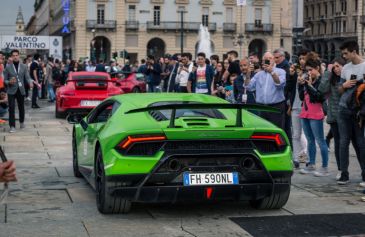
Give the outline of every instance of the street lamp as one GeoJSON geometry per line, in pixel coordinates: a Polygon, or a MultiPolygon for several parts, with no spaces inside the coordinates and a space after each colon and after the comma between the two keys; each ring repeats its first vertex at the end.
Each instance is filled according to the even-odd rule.
{"type": "Polygon", "coordinates": [[[181,21],[180,36],[180,42],[181,40],[180,45],[181,55],[183,54],[184,48],[183,50],[184,46],[184,41],[183,43],[184,35],[184,13],[187,12],[183,10],[185,9],[180,9],[176,12],[180,13],[181,17],[181,21]]]}
{"type": "Polygon", "coordinates": [[[96,61],[96,57],[95,52],[96,51],[95,48],[95,34],[96,30],[94,29],[91,30],[91,31],[93,35],[93,38],[91,42],[90,41],[91,47],[91,61],[94,61],[92,62],[96,61]]]}

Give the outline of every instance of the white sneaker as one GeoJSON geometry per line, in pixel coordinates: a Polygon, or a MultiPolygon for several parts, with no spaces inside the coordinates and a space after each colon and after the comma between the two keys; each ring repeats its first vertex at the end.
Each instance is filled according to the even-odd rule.
{"type": "Polygon", "coordinates": [[[329,172],[327,167],[321,167],[319,170],[314,172],[314,176],[319,177],[324,177],[329,176],[329,172]]]}
{"type": "Polygon", "coordinates": [[[365,196],[360,198],[362,199],[361,200],[364,202],[365,202],[365,196]]]}
{"type": "Polygon", "coordinates": [[[341,177],[341,171],[338,171],[337,175],[336,176],[336,181],[338,181],[341,177]]]}
{"type": "Polygon", "coordinates": [[[316,171],[315,165],[313,165],[309,164],[308,166],[300,170],[300,173],[303,174],[310,174],[316,171]]]}
{"type": "Polygon", "coordinates": [[[15,127],[10,127],[9,133],[15,133],[16,131],[15,127]]]}
{"type": "Polygon", "coordinates": [[[360,181],[359,186],[365,188],[365,181],[361,182],[360,181]]]}
{"type": "Polygon", "coordinates": [[[31,98],[30,97],[26,97],[25,100],[27,101],[31,101],[31,98]]]}

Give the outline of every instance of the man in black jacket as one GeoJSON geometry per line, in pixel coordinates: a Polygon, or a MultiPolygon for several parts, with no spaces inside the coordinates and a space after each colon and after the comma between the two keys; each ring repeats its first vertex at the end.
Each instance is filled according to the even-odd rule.
{"type": "Polygon", "coordinates": [[[161,79],[161,72],[162,72],[160,64],[157,62],[155,62],[155,59],[153,55],[149,55],[147,58],[147,69],[146,73],[148,80],[147,78],[148,88],[148,92],[158,92],[158,86],[160,85],[161,79]]]}

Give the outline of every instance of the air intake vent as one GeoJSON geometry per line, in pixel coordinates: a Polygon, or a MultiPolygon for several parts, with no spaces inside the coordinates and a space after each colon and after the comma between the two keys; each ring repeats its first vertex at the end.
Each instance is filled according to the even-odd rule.
{"type": "Polygon", "coordinates": [[[191,122],[189,123],[185,123],[189,126],[209,126],[209,123],[199,122],[191,122]]]}
{"type": "Polygon", "coordinates": [[[160,112],[150,111],[149,113],[155,120],[160,122],[161,121],[167,120],[160,112]]]}

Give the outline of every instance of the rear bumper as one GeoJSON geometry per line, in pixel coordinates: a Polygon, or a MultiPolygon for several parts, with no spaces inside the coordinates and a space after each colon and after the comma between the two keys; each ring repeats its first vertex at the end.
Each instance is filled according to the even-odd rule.
{"type": "Polygon", "coordinates": [[[60,112],[71,112],[79,110],[91,111],[95,106],[81,106],[81,101],[84,100],[102,101],[109,97],[108,96],[96,97],[88,98],[77,96],[62,96],[59,98],[57,98],[58,110],[60,112]]]}
{"type": "Polygon", "coordinates": [[[292,172],[287,171],[271,173],[272,182],[268,183],[241,183],[237,185],[196,186],[171,185],[157,186],[138,186],[140,185],[126,187],[114,186],[116,184],[131,183],[138,182],[143,175],[125,175],[111,176],[107,177],[110,194],[123,197],[134,202],[150,202],[155,203],[166,202],[171,203],[185,201],[196,201],[219,200],[233,200],[238,201],[257,200],[271,195],[275,191],[282,191],[287,190],[290,186],[290,182],[276,181],[279,180],[290,180],[292,172]],[[212,192],[210,196],[207,195],[207,188],[212,188],[212,192]]]}

